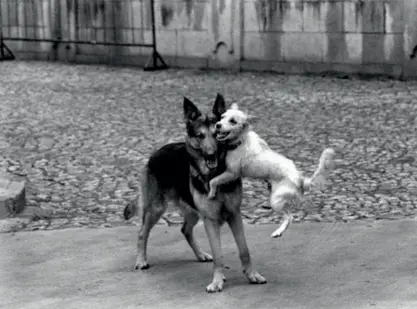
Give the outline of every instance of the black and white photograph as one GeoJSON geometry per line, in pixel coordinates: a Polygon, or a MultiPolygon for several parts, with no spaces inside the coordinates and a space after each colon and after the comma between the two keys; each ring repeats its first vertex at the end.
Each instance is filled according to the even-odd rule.
{"type": "Polygon", "coordinates": [[[248,309],[417,309],[417,0],[0,0],[0,309],[248,309]]]}

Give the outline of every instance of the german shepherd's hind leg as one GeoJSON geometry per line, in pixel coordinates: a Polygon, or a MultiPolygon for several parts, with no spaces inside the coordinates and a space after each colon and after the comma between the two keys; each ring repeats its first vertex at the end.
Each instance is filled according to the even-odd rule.
{"type": "Polygon", "coordinates": [[[201,262],[209,262],[213,260],[212,256],[206,252],[202,251],[195,239],[193,231],[194,227],[197,223],[199,219],[198,215],[195,211],[191,210],[184,211],[184,222],[182,226],[181,231],[194,253],[197,259],[201,262]]]}
{"type": "Polygon", "coordinates": [[[209,241],[213,256],[213,263],[214,269],[212,282],[206,287],[206,291],[210,293],[221,292],[223,289],[225,278],[223,271],[224,271],[224,267],[221,247],[220,236],[220,230],[221,226],[219,222],[208,218],[204,218],[204,224],[205,228],[209,241]]]}
{"type": "Polygon", "coordinates": [[[148,181],[152,179],[150,177],[147,182],[142,182],[142,207],[143,211],[142,216],[142,222],[141,227],[138,234],[137,252],[137,256],[135,266],[135,270],[141,269],[145,269],[149,268],[149,264],[147,262],[147,244],[149,236],[151,230],[161,217],[166,210],[167,206],[164,195],[159,189],[157,185],[154,181],[148,181]]]}
{"type": "Polygon", "coordinates": [[[263,284],[267,283],[266,279],[260,274],[255,270],[252,267],[251,259],[245,236],[244,231],[242,219],[240,213],[236,213],[228,219],[228,223],[233,235],[238,248],[239,254],[243,269],[243,272],[251,284],[263,284]]]}
{"type": "Polygon", "coordinates": [[[165,211],[165,208],[159,207],[156,209],[148,209],[148,211],[144,210],[143,218],[143,222],[138,235],[138,245],[137,243],[138,252],[135,267],[136,270],[141,269],[145,269],[149,268],[149,264],[147,262],[147,244],[149,236],[151,230],[158,221],[162,215],[165,211]]]}

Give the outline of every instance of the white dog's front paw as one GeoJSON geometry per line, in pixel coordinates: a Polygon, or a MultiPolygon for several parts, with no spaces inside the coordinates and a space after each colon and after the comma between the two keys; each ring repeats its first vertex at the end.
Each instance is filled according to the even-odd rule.
{"type": "Polygon", "coordinates": [[[211,188],[208,194],[208,199],[214,199],[216,195],[216,190],[211,188]]]}

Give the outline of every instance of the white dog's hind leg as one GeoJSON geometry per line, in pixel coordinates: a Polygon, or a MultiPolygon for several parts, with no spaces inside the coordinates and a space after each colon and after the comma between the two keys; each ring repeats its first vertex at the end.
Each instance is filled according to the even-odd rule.
{"type": "Polygon", "coordinates": [[[282,235],[287,229],[291,224],[293,220],[293,216],[289,214],[285,213],[284,214],[283,218],[284,220],[278,229],[275,230],[271,235],[272,239],[273,238],[281,237],[282,235]]]}
{"type": "Polygon", "coordinates": [[[290,205],[299,203],[299,197],[297,189],[293,185],[286,183],[281,182],[279,183],[272,183],[271,193],[270,200],[270,204],[272,208],[275,212],[279,213],[283,212],[284,214],[282,224],[270,236],[274,238],[282,236],[284,232],[288,229],[294,218],[287,212],[286,207],[290,205]]]}
{"type": "Polygon", "coordinates": [[[331,148],[326,148],[323,152],[320,157],[318,166],[311,178],[304,178],[304,182],[303,187],[306,192],[310,190],[314,186],[318,187],[319,189],[323,188],[325,184],[330,170],[333,169],[334,162],[333,161],[335,155],[335,151],[331,148]]]}

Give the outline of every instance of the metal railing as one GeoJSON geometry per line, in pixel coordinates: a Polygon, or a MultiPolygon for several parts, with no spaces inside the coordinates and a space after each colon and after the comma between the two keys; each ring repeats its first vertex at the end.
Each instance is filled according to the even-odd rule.
{"type": "Polygon", "coordinates": [[[167,65],[157,50],[154,0],[0,0],[0,60],[11,60],[15,58],[11,50],[6,45],[6,41],[35,42],[47,42],[52,43],[52,48],[56,50],[62,44],[72,44],[79,45],[83,44],[122,47],[134,47],[151,48],[152,52],[144,70],[150,70],[167,69],[167,65]],[[151,35],[150,42],[146,42],[144,32],[150,30],[151,35]]]}

